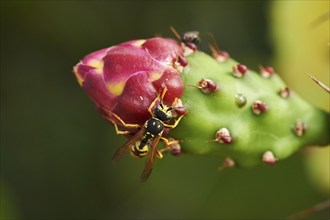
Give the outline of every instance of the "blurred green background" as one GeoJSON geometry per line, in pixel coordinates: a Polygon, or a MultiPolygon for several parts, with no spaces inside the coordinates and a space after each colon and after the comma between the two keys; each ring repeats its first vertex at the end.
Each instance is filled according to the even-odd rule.
{"type": "MultiPolygon", "coordinates": [[[[214,33],[221,48],[229,52],[231,56],[257,71],[258,65],[273,65],[289,85],[310,102],[325,109],[329,109],[329,96],[305,75],[309,72],[329,85],[329,22],[328,18],[311,29],[310,23],[329,10],[328,1],[122,1],[1,1],[1,49],[1,219],[226,219],[283,219],[287,216],[329,198],[329,147],[318,150],[303,151],[273,166],[261,166],[245,170],[231,169],[218,172],[219,158],[187,155],[176,158],[169,156],[157,163],[151,179],[142,185],[138,180],[144,164],[144,160],[135,160],[128,157],[115,166],[111,165],[111,158],[116,148],[124,142],[125,138],[114,134],[114,130],[96,111],[94,105],[78,85],[72,73],[72,67],[84,56],[93,51],[131,39],[148,38],[157,35],[173,37],[168,27],[172,25],[180,32],[191,30],[214,33]]],[[[317,213],[306,219],[329,219],[329,209],[317,213]]],[[[207,48],[207,36],[202,47],[207,48]]]]}

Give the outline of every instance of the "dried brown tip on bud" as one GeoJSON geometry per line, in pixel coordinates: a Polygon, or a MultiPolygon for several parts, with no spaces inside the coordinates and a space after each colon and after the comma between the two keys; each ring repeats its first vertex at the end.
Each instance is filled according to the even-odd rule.
{"type": "Polygon", "coordinates": [[[214,92],[217,88],[217,84],[213,81],[209,79],[202,79],[198,84],[198,88],[200,88],[202,92],[206,93],[210,93],[214,92]]]}
{"type": "Polygon", "coordinates": [[[252,111],[257,115],[259,115],[263,113],[267,110],[267,105],[263,102],[261,100],[257,100],[253,102],[252,107],[252,111]]]}
{"type": "Polygon", "coordinates": [[[275,72],[273,68],[274,67],[269,66],[265,66],[267,67],[260,66],[259,69],[260,67],[260,73],[262,77],[267,78],[271,77],[275,72]]]}
{"type": "Polygon", "coordinates": [[[291,90],[287,87],[283,87],[285,88],[281,88],[278,93],[279,93],[279,95],[283,98],[288,98],[291,94],[291,90]]]}
{"type": "Polygon", "coordinates": [[[234,77],[239,78],[243,77],[246,73],[248,69],[245,65],[241,64],[237,64],[239,65],[233,66],[233,71],[232,73],[234,77]]]}
{"type": "Polygon", "coordinates": [[[264,163],[271,164],[275,164],[278,159],[275,157],[272,151],[267,151],[263,154],[262,159],[262,160],[264,163]]]}
{"type": "Polygon", "coordinates": [[[307,125],[303,122],[301,120],[297,120],[293,129],[294,133],[299,137],[303,136],[305,133],[307,129],[307,125]]]}

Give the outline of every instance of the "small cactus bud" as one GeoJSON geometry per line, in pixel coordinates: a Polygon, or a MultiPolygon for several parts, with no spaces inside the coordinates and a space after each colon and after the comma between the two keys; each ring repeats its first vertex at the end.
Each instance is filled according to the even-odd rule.
{"type": "Polygon", "coordinates": [[[235,161],[229,157],[225,158],[225,159],[223,163],[223,167],[226,168],[232,167],[235,166],[235,161]]]}
{"type": "Polygon", "coordinates": [[[252,107],[252,111],[257,115],[259,115],[263,113],[267,110],[267,105],[263,102],[261,100],[257,100],[253,102],[252,107]]]}
{"type": "Polygon", "coordinates": [[[240,108],[244,107],[246,105],[247,101],[246,97],[242,94],[236,94],[235,97],[235,101],[236,105],[240,108]]]}
{"type": "Polygon", "coordinates": [[[221,171],[226,168],[230,168],[235,166],[235,162],[232,158],[228,157],[227,156],[224,160],[222,165],[218,167],[218,170],[221,171]]]}
{"type": "Polygon", "coordinates": [[[202,79],[198,84],[198,88],[200,88],[202,92],[206,93],[210,93],[214,92],[217,88],[217,84],[213,81],[209,79],[202,79]]]}
{"type": "Polygon", "coordinates": [[[239,78],[243,77],[246,73],[248,69],[245,65],[241,64],[237,64],[239,65],[233,66],[233,76],[237,78],[239,78]]]}
{"type": "Polygon", "coordinates": [[[217,51],[216,53],[212,53],[212,56],[220,63],[222,63],[228,60],[230,57],[229,53],[228,53],[225,51],[217,51]]]}
{"type": "Polygon", "coordinates": [[[274,67],[269,66],[263,67],[264,66],[260,66],[260,72],[261,76],[265,77],[263,78],[268,78],[272,76],[275,72],[273,68],[274,67]]]}
{"type": "Polygon", "coordinates": [[[283,87],[285,88],[281,88],[279,91],[279,95],[283,98],[288,98],[290,96],[291,92],[291,90],[287,87],[283,87]]]}
{"type": "Polygon", "coordinates": [[[188,61],[183,57],[185,56],[179,55],[178,58],[178,62],[182,67],[186,67],[188,65],[188,61]]]}
{"type": "Polygon", "coordinates": [[[186,108],[183,105],[181,99],[178,99],[176,104],[174,106],[172,113],[173,117],[176,117],[186,114],[187,112],[186,108]]]}
{"type": "Polygon", "coordinates": [[[226,128],[220,128],[216,133],[215,137],[216,137],[214,141],[218,141],[219,143],[230,144],[232,142],[232,138],[230,133],[228,129],[226,128]]]}
{"type": "Polygon", "coordinates": [[[299,137],[303,136],[306,131],[307,127],[305,123],[300,120],[297,120],[293,129],[294,133],[299,137]]]}
{"type": "Polygon", "coordinates": [[[263,154],[262,159],[262,160],[264,163],[271,164],[275,164],[277,160],[277,157],[276,159],[272,151],[267,151],[263,154]]]}
{"type": "Polygon", "coordinates": [[[169,140],[171,144],[168,147],[171,155],[176,156],[177,156],[181,155],[182,151],[181,150],[181,146],[179,142],[179,141],[176,140],[172,138],[167,139],[169,140]]]}

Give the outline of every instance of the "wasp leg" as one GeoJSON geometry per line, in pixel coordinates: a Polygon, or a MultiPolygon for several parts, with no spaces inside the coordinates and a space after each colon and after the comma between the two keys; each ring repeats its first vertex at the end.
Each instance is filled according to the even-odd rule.
{"type": "Polygon", "coordinates": [[[153,116],[154,116],[154,114],[152,110],[156,103],[159,99],[163,99],[165,95],[166,91],[167,93],[167,88],[166,86],[163,90],[162,94],[160,96],[160,93],[157,94],[157,96],[150,105],[148,109],[149,113],[153,116]]]}
{"type": "Polygon", "coordinates": [[[113,123],[115,127],[116,133],[117,134],[124,134],[122,135],[127,134],[132,133],[128,131],[123,131],[119,130],[118,126],[116,125],[118,124],[113,123]]]}
{"type": "Polygon", "coordinates": [[[168,128],[173,128],[171,129],[175,128],[183,117],[185,115],[181,115],[175,122],[173,125],[168,124],[164,123],[164,126],[168,128]]]}
{"type": "MultiPolygon", "coordinates": [[[[136,124],[128,124],[123,121],[117,114],[113,113],[112,114],[124,127],[131,128],[140,128],[140,125],[136,124]]],[[[114,122],[115,126],[116,126],[116,125],[114,122]]]]}
{"type": "Polygon", "coordinates": [[[163,137],[161,137],[161,140],[165,143],[166,147],[170,146],[170,145],[179,143],[179,141],[177,140],[173,140],[169,141],[167,138],[163,137]]]}
{"type": "Polygon", "coordinates": [[[168,138],[161,137],[161,139],[165,145],[165,147],[161,149],[160,150],[161,153],[163,153],[170,150],[171,154],[175,155],[179,155],[181,152],[180,141],[178,140],[176,140],[172,138],[171,137],[167,139],[168,138]]]}

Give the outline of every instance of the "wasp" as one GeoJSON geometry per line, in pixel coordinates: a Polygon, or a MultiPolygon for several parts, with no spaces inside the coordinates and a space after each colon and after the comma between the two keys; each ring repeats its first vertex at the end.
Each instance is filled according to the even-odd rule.
{"type": "MultiPolygon", "coordinates": [[[[152,171],[156,157],[161,158],[163,157],[162,153],[156,147],[161,139],[167,147],[173,144],[179,142],[175,140],[171,141],[161,136],[166,128],[172,129],[176,127],[184,115],[181,115],[173,124],[169,124],[165,123],[172,119],[172,113],[173,105],[169,106],[165,105],[162,101],[165,94],[167,90],[166,86],[161,95],[158,94],[155,100],[151,104],[148,109],[152,117],[146,121],[142,127],[137,124],[126,124],[119,116],[114,113],[112,113],[114,117],[118,119],[123,127],[130,128],[139,128],[138,132],[133,135],[127,142],[117,149],[113,156],[112,160],[114,163],[118,162],[129,149],[132,157],[141,158],[149,155],[146,161],[144,169],[141,175],[141,180],[142,182],[146,181],[149,177],[152,171]],[[158,101],[160,102],[153,111],[153,109],[157,102],[158,101]]],[[[117,134],[129,134],[129,131],[123,131],[119,130],[117,124],[113,123],[115,127],[117,134]]],[[[174,103],[177,101],[175,99],[174,103]]]]}
{"type": "Polygon", "coordinates": [[[201,39],[198,31],[191,31],[183,33],[180,37],[180,35],[176,30],[175,28],[171,26],[170,28],[172,32],[185,46],[189,48],[193,51],[197,50],[199,43],[200,45],[201,39]]]}

